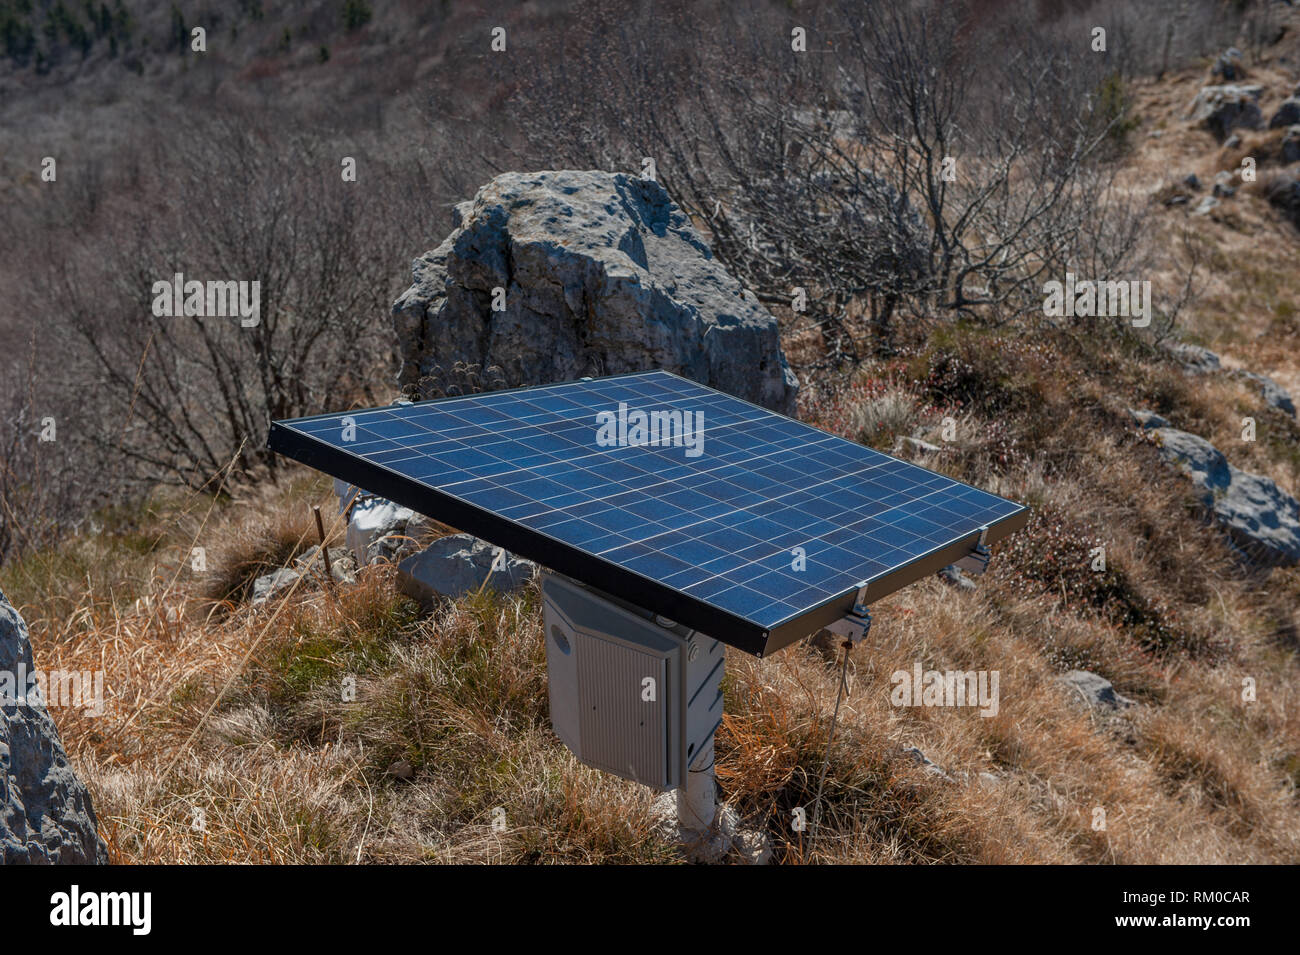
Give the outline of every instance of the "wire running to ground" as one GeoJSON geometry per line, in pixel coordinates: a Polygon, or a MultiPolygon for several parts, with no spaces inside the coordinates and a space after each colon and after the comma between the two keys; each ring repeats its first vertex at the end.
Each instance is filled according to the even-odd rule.
{"type": "Polygon", "coordinates": [[[822,767],[819,776],[817,789],[814,801],[812,817],[809,828],[809,839],[810,847],[816,835],[819,818],[821,801],[825,779],[828,771],[833,743],[837,726],[838,715],[846,690],[849,657],[853,643],[846,641],[844,645],[844,654],[841,669],[839,688],[833,713],[822,767]]]}

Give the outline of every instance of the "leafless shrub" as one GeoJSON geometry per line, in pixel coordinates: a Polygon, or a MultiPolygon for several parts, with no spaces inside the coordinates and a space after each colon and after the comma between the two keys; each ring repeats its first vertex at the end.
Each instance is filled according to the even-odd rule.
{"type": "Polygon", "coordinates": [[[111,245],[82,249],[57,261],[51,283],[57,311],[78,348],[79,374],[97,382],[102,414],[119,425],[90,435],[99,445],[127,457],[139,479],[201,487],[233,461],[237,472],[261,466],[274,473],[277,461],[263,446],[270,420],[310,413],[356,400],[383,402],[393,360],[386,313],[412,249],[407,233],[419,194],[371,165],[365,188],[341,179],[340,151],[319,135],[278,135],[272,126],[220,121],[188,124],[151,158],[155,169],[176,181],[158,192],[154,214],[122,223],[111,245]],[[259,282],[261,294],[256,324],[246,324],[238,317],[156,317],[152,310],[154,282],[170,282],[177,272],[189,280],[259,282]]]}
{"type": "Polygon", "coordinates": [[[1277,3],[1255,0],[1112,0],[1072,5],[1066,0],[1055,0],[1044,7],[1056,14],[1061,32],[1086,39],[1097,26],[1106,29],[1107,51],[1118,70],[1126,77],[1163,75],[1170,70],[1217,53],[1234,44],[1256,54],[1261,46],[1275,39],[1283,16],[1277,3]]]}
{"type": "Polygon", "coordinates": [[[0,561],[40,549],[65,532],[75,530],[93,511],[114,499],[115,483],[103,471],[101,458],[88,446],[77,425],[81,398],[65,395],[37,380],[34,362],[14,361],[0,377],[0,549],[0,561]]]}
{"type": "MultiPolygon", "coordinates": [[[[386,305],[405,280],[403,263],[443,235],[447,207],[501,169],[585,166],[634,170],[649,156],[670,192],[708,232],[716,255],[769,303],[787,305],[801,286],[832,361],[890,349],[899,326],[957,315],[992,323],[1032,317],[1042,278],[1069,265],[1103,279],[1135,268],[1141,218],[1113,187],[1110,160],[1124,140],[1123,78],[1169,68],[1272,30],[1267,4],[1212,0],[1086,3],[979,0],[952,3],[815,3],[791,15],[777,5],[595,3],[513,40],[509,57],[492,56],[465,41],[453,48],[462,82],[439,81],[427,142],[394,150],[392,75],[358,68],[351,102],[299,100],[291,113],[268,101],[266,88],[220,82],[236,69],[250,83],[290,69],[276,38],[313,12],[304,4],[284,5],[285,21],[257,29],[231,13],[231,62],[190,57],[168,76],[165,97],[144,86],[102,91],[115,121],[80,131],[61,119],[42,125],[41,149],[61,137],[59,188],[6,191],[6,300],[58,341],[38,368],[29,410],[64,401],[59,454],[78,449],[72,468],[95,473],[95,490],[112,500],[126,482],[201,485],[232,460],[240,471],[276,466],[261,445],[269,419],[384,398],[391,357],[386,305]],[[229,319],[154,318],[149,288],[179,271],[192,278],[261,281],[261,322],[249,329],[229,319]],[[1108,53],[1083,55],[1092,25],[1107,27],[1108,53]],[[340,156],[362,158],[360,182],[340,181],[340,156]],[[808,53],[792,52],[790,30],[797,23],[808,30],[808,53]]],[[[70,474],[62,491],[47,471],[43,492],[73,509],[53,523],[81,520],[90,505],[83,478],[70,474]]],[[[172,27],[169,11],[140,11],[139,32],[156,40],[172,27]]],[[[27,440],[30,421],[14,411],[0,440],[27,440]]],[[[408,56],[391,67],[410,79],[417,64],[408,56]]],[[[15,476],[26,466],[16,450],[5,461],[15,476]]]]}
{"type": "Polygon", "coordinates": [[[831,354],[858,357],[859,347],[847,333],[848,319],[863,315],[874,329],[875,349],[889,352],[896,319],[963,316],[996,323],[1022,318],[1041,308],[1043,279],[1086,259],[1102,279],[1126,266],[1139,240],[1140,212],[1117,197],[1111,163],[1127,121],[1111,62],[1076,55],[1087,36],[1072,42],[1011,3],[977,22],[969,5],[914,3],[841,5],[808,17],[808,53],[794,53],[786,20],[748,13],[710,29],[690,20],[689,10],[657,10],[655,20],[618,15],[612,7],[591,16],[566,48],[520,64],[513,111],[533,148],[581,165],[628,168],[651,156],[668,191],[710,232],[715,253],[771,303],[789,304],[795,287],[808,288],[810,318],[822,325],[831,354]],[[693,43],[671,45],[666,37],[690,30],[693,43]],[[577,88],[602,90],[599,97],[579,97],[577,88]]]}

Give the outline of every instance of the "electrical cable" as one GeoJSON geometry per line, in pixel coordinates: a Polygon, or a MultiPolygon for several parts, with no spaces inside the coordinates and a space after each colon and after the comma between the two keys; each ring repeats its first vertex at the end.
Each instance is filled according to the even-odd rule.
{"type": "Polygon", "coordinates": [[[820,772],[809,830],[809,839],[810,845],[816,834],[819,817],[821,799],[825,780],[829,766],[831,751],[837,726],[838,715],[847,685],[847,672],[849,657],[853,644],[846,640],[844,644],[844,654],[841,671],[839,688],[833,713],[822,767],[820,772]]]}

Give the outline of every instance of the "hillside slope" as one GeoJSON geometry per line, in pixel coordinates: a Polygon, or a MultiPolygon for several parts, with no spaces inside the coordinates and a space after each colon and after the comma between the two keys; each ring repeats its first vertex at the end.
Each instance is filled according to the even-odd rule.
{"type": "MultiPolygon", "coordinates": [[[[990,570],[972,591],[928,578],[874,606],[871,638],[851,655],[849,688],[830,758],[817,842],[790,824],[816,793],[840,673],[833,651],[807,641],[764,661],[729,652],[718,760],[721,795],[749,825],[769,833],[777,862],[950,863],[1300,863],[1300,568],[1251,568],[1128,411],[1144,408],[1213,443],[1237,467],[1272,478],[1287,493],[1300,496],[1300,426],[1232,368],[1266,374],[1300,396],[1300,232],[1261,188],[1235,178],[1236,191],[1203,216],[1193,211],[1219,171],[1241,169],[1241,155],[1186,118],[1208,63],[1131,86],[1133,119],[1121,178],[1151,224],[1149,279],[1175,289],[1191,274],[1200,296],[1188,302],[1170,335],[1218,352],[1224,371],[1194,375],[1153,337],[945,322],[901,334],[897,354],[832,371],[817,367],[819,336],[789,314],[784,346],[802,375],[801,418],[1032,506],[1031,525],[996,550],[990,570]],[[999,672],[998,711],[892,705],[893,674],[922,669],[999,672]],[[1093,704],[1062,676],[1081,669],[1102,676],[1130,705],[1093,704]],[[1242,418],[1255,419],[1256,440],[1242,440],[1242,418]],[[1204,183],[1199,193],[1181,184],[1190,172],[1204,183]]],[[[38,664],[48,670],[104,670],[107,701],[102,716],[67,708],[54,714],[74,768],[90,789],[112,860],[119,863],[674,862],[678,850],[655,829],[649,790],[580,766],[549,729],[539,596],[480,594],[426,614],[396,590],[391,566],[365,567],[356,583],[328,585],[314,576],[265,605],[251,602],[252,581],[309,553],[317,541],[311,506],[337,512],[325,478],[296,466],[273,480],[235,483],[221,494],[159,489],[145,503],[102,508],[86,531],[0,566],[0,587],[27,618],[38,664]]],[[[1296,63],[1263,57],[1248,64],[1271,112],[1296,83],[1296,63]]],[[[328,66],[344,60],[352,40],[332,40],[328,66]]],[[[1260,162],[1261,183],[1283,167],[1260,162]]],[[[436,244],[445,227],[420,223],[436,244]]]]}

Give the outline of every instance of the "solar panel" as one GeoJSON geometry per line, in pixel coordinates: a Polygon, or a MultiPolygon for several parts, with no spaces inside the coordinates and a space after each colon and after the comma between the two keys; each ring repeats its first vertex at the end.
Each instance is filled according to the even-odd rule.
{"type": "Polygon", "coordinates": [[[1029,514],[1023,506],[672,374],[654,371],[273,422],[269,448],[760,657],[821,629],[850,610],[862,586],[870,602],[967,555],[983,533],[991,544],[1024,525],[1029,514]]]}

